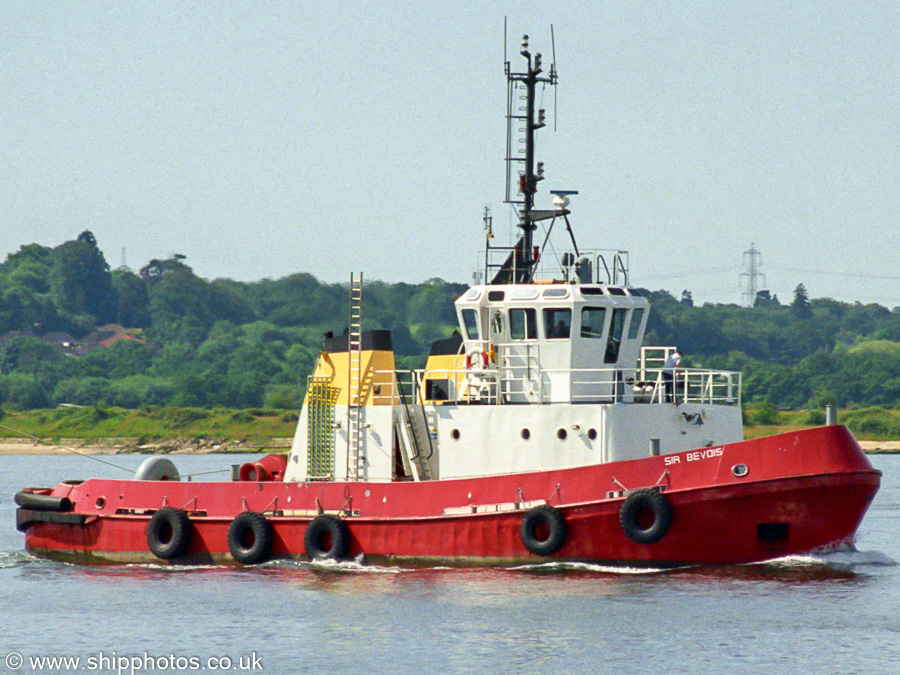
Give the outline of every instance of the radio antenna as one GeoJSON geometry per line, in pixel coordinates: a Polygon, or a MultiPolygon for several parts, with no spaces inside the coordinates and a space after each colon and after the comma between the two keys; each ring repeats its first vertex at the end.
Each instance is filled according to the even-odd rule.
{"type": "Polygon", "coordinates": [[[503,43],[504,49],[504,63],[508,63],[507,48],[507,23],[508,17],[504,15],[504,39],[503,43]]]}
{"type": "MultiPolygon", "coordinates": [[[[556,82],[557,78],[556,62],[555,41],[553,23],[550,26],[551,36],[552,56],[551,69],[550,67],[552,81],[556,82]]],[[[556,86],[554,86],[554,132],[557,132],[557,95],[558,91],[556,86]]]]}

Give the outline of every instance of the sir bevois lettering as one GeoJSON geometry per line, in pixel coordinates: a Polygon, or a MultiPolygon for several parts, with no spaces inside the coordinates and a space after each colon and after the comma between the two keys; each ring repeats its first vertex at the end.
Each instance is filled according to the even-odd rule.
{"type": "Polygon", "coordinates": [[[711,448],[687,453],[685,456],[688,462],[701,460],[702,459],[710,459],[716,457],[722,456],[723,452],[722,447],[717,448],[711,448]]]}

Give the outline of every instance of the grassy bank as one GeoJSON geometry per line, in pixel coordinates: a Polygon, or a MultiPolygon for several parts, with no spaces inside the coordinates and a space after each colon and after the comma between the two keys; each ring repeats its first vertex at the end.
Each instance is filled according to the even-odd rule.
{"type": "MultiPolygon", "coordinates": [[[[768,406],[748,406],[744,412],[744,428],[745,438],[751,439],[778,433],[823,425],[825,421],[824,411],[786,411],[776,410],[768,406]]],[[[859,440],[883,441],[900,440],[900,409],[880,407],[872,407],[838,410],[838,423],[847,425],[859,440]]]]}
{"type": "Polygon", "coordinates": [[[6,412],[0,422],[0,438],[33,437],[56,442],[62,439],[80,439],[87,443],[96,443],[121,438],[128,438],[131,445],[142,445],[191,438],[220,442],[262,446],[272,443],[272,439],[292,438],[297,419],[297,413],[278,410],[260,409],[243,410],[148,407],[131,410],[119,408],[89,407],[67,407],[50,410],[37,410],[18,412],[6,412]]]}
{"type": "MultiPolygon", "coordinates": [[[[297,412],[268,409],[251,409],[247,410],[156,407],[133,409],[95,407],[75,407],[17,412],[6,411],[0,421],[0,438],[34,437],[55,442],[61,439],[79,439],[88,444],[126,437],[133,446],[185,439],[203,439],[225,443],[240,443],[251,446],[271,445],[274,439],[292,438],[297,420],[297,412]]],[[[764,406],[749,406],[744,410],[745,436],[748,439],[825,424],[822,411],[780,411],[764,406]]],[[[848,425],[860,440],[900,440],[900,410],[877,407],[838,411],[838,422],[848,425]]]]}

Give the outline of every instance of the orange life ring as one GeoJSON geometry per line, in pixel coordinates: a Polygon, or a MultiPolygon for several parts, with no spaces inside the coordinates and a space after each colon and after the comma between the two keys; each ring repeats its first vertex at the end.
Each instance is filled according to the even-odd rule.
{"type": "Polygon", "coordinates": [[[486,369],[489,362],[489,358],[486,351],[474,351],[466,355],[466,368],[471,370],[480,364],[480,369],[486,369]]]}

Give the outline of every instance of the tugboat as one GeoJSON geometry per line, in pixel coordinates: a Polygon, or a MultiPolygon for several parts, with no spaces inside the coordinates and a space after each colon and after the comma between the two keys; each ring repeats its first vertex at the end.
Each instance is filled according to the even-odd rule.
{"type": "Polygon", "coordinates": [[[52,488],[27,488],[17,493],[17,524],[32,555],[78,563],[254,564],[274,559],[359,560],[397,564],[507,565],[573,561],[635,566],[746,563],[850,544],[880,484],[880,477],[846,427],[833,425],[750,440],[743,440],[740,373],[675,367],[674,348],[642,346],[650,307],[647,292],[630,285],[627,252],[579,249],[569,222],[571,190],[555,190],[552,210],[534,207],[544,165],[535,162],[535,134],[544,124],[544,110],[536,108],[537,88],[557,84],[555,65],[544,75],[540,54],[530,53],[526,35],[521,51],[526,67],[515,73],[507,60],[507,200],[516,211],[520,231],[512,247],[493,247],[489,214],[483,279],[454,302],[460,332],[434,344],[423,370],[397,371],[388,330],[362,330],[363,277],[351,275],[348,329],[341,335],[329,334],[310,378],[290,453],[246,463],[227,481],[183,481],[168,457],[150,457],[131,480],[65,481],[52,488]],[[566,231],[572,249],[553,254],[547,241],[555,225],[566,231]],[[542,245],[534,240],[540,223],[545,229],[542,245]]]}

